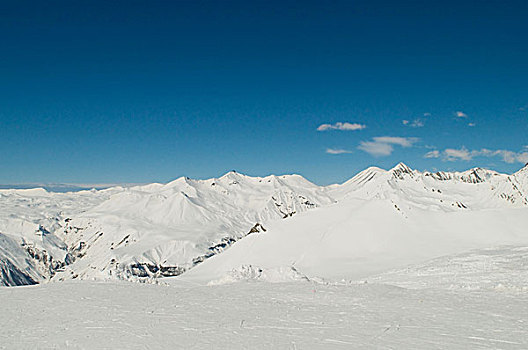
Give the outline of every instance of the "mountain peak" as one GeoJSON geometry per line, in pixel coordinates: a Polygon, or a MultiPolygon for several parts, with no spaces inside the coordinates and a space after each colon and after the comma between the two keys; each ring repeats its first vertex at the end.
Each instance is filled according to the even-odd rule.
{"type": "Polygon", "coordinates": [[[403,162],[399,162],[396,166],[391,169],[392,170],[398,170],[396,169],[410,171],[412,172],[412,169],[404,163],[403,162]]]}
{"type": "Polygon", "coordinates": [[[393,176],[402,180],[404,179],[404,174],[410,175],[412,178],[414,174],[414,172],[412,169],[402,162],[400,162],[394,167],[389,171],[391,172],[393,176]]]}
{"type": "Polygon", "coordinates": [[[220,179],[237,179],[244,176],[245,175],[241,174],[234,170],[231,170],[220,177],[220,179]]]}
{"type": "Polygon", "coordinates": [[[528,174],[528,163],[526,163],[522,168],[518,170],[515,174],[528,174]]]}
{"type": "Polygon", "coordinates": [[[413,174],[413,170],[405,164],[402,162],[400,162],[394,167],[390,170],[390,172],[397,173],[402,173],[413,174]]]}

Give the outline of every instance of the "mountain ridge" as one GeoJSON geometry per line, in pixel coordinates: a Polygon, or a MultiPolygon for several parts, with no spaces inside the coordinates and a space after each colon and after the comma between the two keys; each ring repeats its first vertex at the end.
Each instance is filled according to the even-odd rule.
{"type": "Polygon", "coordinates": [[[160,277],[179,275],[228,248],[251,234],[260,234],[271,224],[304,213],[309,216],[319,208],[332,208],[347,200],[386,201],[401,218],[413,217],[416,210],[450,212],[522,207],[528,207],[528,173],[526,166],[510,175],[475,167],[463,172],[420,172],[400,163],[388,170],[370,167],[341,184],[319,186],[297,174],[254,177],[231,171],[217,178],[198,180],[182,177],[165,184],[156,183],[129,187],[112,187],[107,189],[62,193],[49,192],[44,189],[18,190],[0,190],[0,208],[4,214],[0,216],[0,233],[19,246],[16,259],[0,251],[0,260],[4,262],[3,270],[12,265],[17,270],[10,281],[5,272],[0,283],[12,285],[24,280],[20,275],[20,271],[34,282],[77,278],[102,279],[154,280],[160,277]]]}

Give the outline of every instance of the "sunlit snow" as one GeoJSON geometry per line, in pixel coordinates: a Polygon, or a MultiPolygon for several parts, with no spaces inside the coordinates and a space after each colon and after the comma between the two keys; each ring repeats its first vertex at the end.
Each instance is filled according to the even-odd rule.
{"type": "Polygon", "coordinates": [[[478,168],[462,172],[418,172],[401,163],[388,171],[370,167],[341,185],[318,186],[298,175],[251,177],[233,171],[215,179],[197,180],[182,177],[170,183],[63,193],[49,192],[43,189],[0,190],[0,286],[42,285],[0,289],[3,312],[0,318],[0,348],[64,348],[277,348],[294,349],[317,348],[486,348],[523,349],[528,347],[527,318],[528,268],[528,167],[510,175],[478,168]]]}

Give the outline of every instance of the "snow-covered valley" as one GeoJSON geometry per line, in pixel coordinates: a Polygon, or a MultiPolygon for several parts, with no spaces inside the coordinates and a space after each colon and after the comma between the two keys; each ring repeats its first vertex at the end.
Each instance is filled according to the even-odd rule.
{"type": "Polygon", "coordinates": [[[37,343],[40,348],[228,348],[428,348],[487,348],[522,349],[528,347],[527,317],[528,265],[528,165],[511,175],[478,168],[462,172],[418,172],[401,163],[389,170],[368,168],[341,185],[318,186],[298,175],[251,177],[232,171],[219,178],[204,180],[181,178],[169,183],[63,193],[49,192],[43,189],[0,190],[0,286],[42,285],[0,289],[0,298],[4,311],[1,319],[0,348],[28,348],[37,343]]]}

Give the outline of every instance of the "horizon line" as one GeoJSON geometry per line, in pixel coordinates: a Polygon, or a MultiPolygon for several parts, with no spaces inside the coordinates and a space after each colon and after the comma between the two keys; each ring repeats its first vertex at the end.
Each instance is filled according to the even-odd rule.
{"type": "MultiPolygon", "coordinates": [[[[302,177],[312,183],[318,186],[329,186],[343,184],[341,183],[331,183],[327,185],[320,185],[301,174],[297,173],[273,174],[269,174],[264,176],[252,175],[248,175],[235,170],[231,170],[218,177],[200,178],[193,178],[186,176],[181,176],[165,182],[154,181],[150,182],[133,182],[85,183],[63,182],[28,182],[0,184],[0,190],[16,190],[35,189],[42,188],[49,192],[73,192],[92,189],[101,190],[119,186],[124,187],[133,187],[158,183],[164,185],[183,178],[202,181],[220,178],[228,174],[233,173],[254,178],[263,178],[271,176],[292,176],[297,175],[302,177]]],[[[349,179],[344,181],[343,183],[351,179],[363,171],[373,167],[381,169],[385,171],[389,171],[401,165],[407,166],[414,171],[418,171],[422,173],[428,172],[432,173],[443,172],[453,173],[454,172],[464,172],[479,169],[494,171],[500,174],[508,175],[512,175],[528,167],[528,163],[521,167],[516,171],[511,174],[499,172],[495,170],[478,166],[469,168],[462,171],[436,170],[435,171],[425,170],[421,171],[408,166],[406,163],[400,161],[396,165],[389,169],[384,169],[374,165],[369,166],[353,175],[349,179]]]]}

